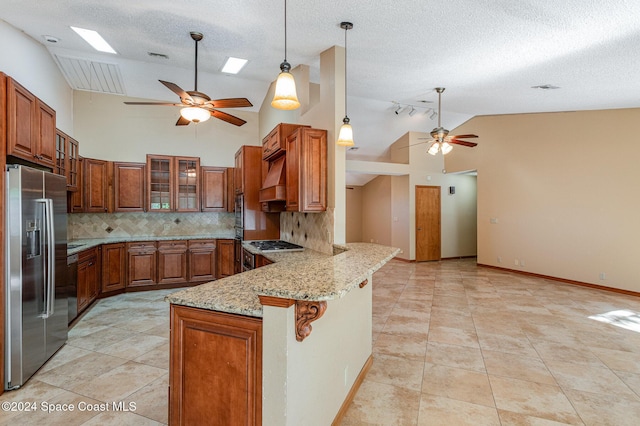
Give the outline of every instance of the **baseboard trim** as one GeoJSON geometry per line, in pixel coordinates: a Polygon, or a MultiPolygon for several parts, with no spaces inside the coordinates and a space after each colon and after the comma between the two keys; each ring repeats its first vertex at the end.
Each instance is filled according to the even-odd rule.
{"type": "Polygon", "coordinates": [[[594,284],[573,280],[556,277],[540,274],[525,271],[521,271],[502,267],[478,263],[477,265],[482,267],[505,271],[518,274],[551,280],[573,285],[611,292],[633,296],[640,297],[640,292],[638,292],[610,287],[594,284]]]}
{"type": "Polygon", "coordinates": [[[332,426],[339,426],[356,394],[365,378],[372,365],[373,361],[373,355],[370,355],[364,365],[350,390],[345,399],[340,409],[332,422],[332,426]]]}

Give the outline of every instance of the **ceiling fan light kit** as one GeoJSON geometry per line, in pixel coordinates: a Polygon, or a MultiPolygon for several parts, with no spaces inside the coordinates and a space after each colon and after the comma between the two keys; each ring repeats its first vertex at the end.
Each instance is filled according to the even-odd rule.
{"type": "Polygon", "coordinates": [[[284,48],[284,60],[280,65],[280,69],[281,71],[277,78],[274,97],[271,103],[271,106],[277,109],[284,110],[292,110],[297,109],[300,105],[297,95],[294,77],[290,72],[291,66],[286,59],[287,55],[287,41],[286,0],[284,2],[284,48]]]}
{"type": "Polygon", "coordinates": [[[344,74],[345,82],[345,116],[343,120],[343,124],[340,129],[338,139],[336,143],[339,146],[350,147],[354,146],[353,134],[353,130],[350,124],[350,120],[347,113],[347,31],[353,28],[353,23],[344,21],[340,23],[340,27],[345,30],[345,70],[344,74]]]}
{"type": "Polygon", "coordinates": [[[186,107],[181,109],[180,115],[191,122],[198,123],[206,121],[211,117],[211,113],[209,111],[199,107],[186,107]]]}

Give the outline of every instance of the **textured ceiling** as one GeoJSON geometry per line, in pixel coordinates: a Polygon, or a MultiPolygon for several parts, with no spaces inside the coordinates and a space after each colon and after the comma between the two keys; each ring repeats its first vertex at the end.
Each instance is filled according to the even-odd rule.
{"type": "MultiPolygon", "coordinates": [[[[371,99],[370,110],[390,110],[392,101],[417,104],[421,100],[436,101],[432,87],[446,86],[442,108],[453,116],[468,117],[472,115],[640,107],[640,2],[636,0],[430,0],[373,1],[369,0],[288,0],[288,59],[292,65],[309,64],[312,80],[317,80],[320,52],[333,45],[344,45],[344,31],[339,28],[339,21],[349,20],[355,25],[348,35],[348,79],[350,100],[349,112],[356,131],[357,108],[371,99]],[[556,90],[535,90],[530,87],[547,83],[561,88],[556,90]]],[[[169,80],[191,91],[193,83],[193,44],[188,31],[204,32],[199,52],[199,89],[216,98],[245,96],[259,106],[270,83],[277,75],[284,55],[283,1],[145,0],[2,0],[1,18],[47,46],[53,54],[118,64],[127,96],[172,100],[172,94],[156,80],[169,80]],[[119,54],[98,54],[70,29],[70,25],[98,30],[119,54]],[[224,76],[219,71],[227,56],[243,57],[251,61],[238,76],[224,76]],[[44,41],[45,33],[61,39],[55,46],[44,41]],[[166,54],[168,59],[152,58],[147,52],[166,54]]],[[[394,140],[378,140],[375,135],[368,135],[361,144],[364,151],[375,145],[378,152],[394,140]]],[[[434,123],[426,123],[422,131],[430,131],[434,123]]],[[[360,114],[360,125],[368,119],[360,114]]]]}

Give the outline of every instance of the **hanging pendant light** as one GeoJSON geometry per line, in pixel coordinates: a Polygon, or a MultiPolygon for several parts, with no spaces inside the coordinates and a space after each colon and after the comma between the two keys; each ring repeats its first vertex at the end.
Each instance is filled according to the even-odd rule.
{"type": "Polygon", "coordinates": [[[354,146],[353,133],[352,127],[350,124],[350,120],[347,114],[347,31],[353,28],[353,24],[350,22],[341,22],[340,27],[345,30],[345,61],[344,59],[345,67],[344,77],[345,79],[345,116],[343,120],[343,124],[340,129],[338,138],[337,142],[336,142],[338,146],[343,146],[347,147],[354,146]]]}
{"type": "Polygon", "coordinates": [[[298,101],[294,77],[290,72],[291,66],[286,59],[287,55],[287,45],[286,0],[284,1],[284,20],[285,56],[284,60],[280,65],[281,72],[277,78],[274,97],[271,103],[272,107],[282,110],[292,110],[296,109],[300,106],[300,102],[298,101]]]}

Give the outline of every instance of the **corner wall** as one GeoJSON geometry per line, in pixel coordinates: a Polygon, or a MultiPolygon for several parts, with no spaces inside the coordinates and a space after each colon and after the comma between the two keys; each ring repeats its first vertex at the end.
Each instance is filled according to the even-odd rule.
{"type": "Polygon", "coordinates": [[[479,135],[479,146],[471,150],[456,150],[446,158],[448,171],[478,169],[478,263],[632,291],[640,293],[640,272],[637,267],[637,243],[640,232],[640,222],[637,218],[640,205],[638,194],[640,146],[636,135],[640,134],[640,109],[607,110],[476,117],[454,131],[458,133],[474,133],[479,135]]]}

